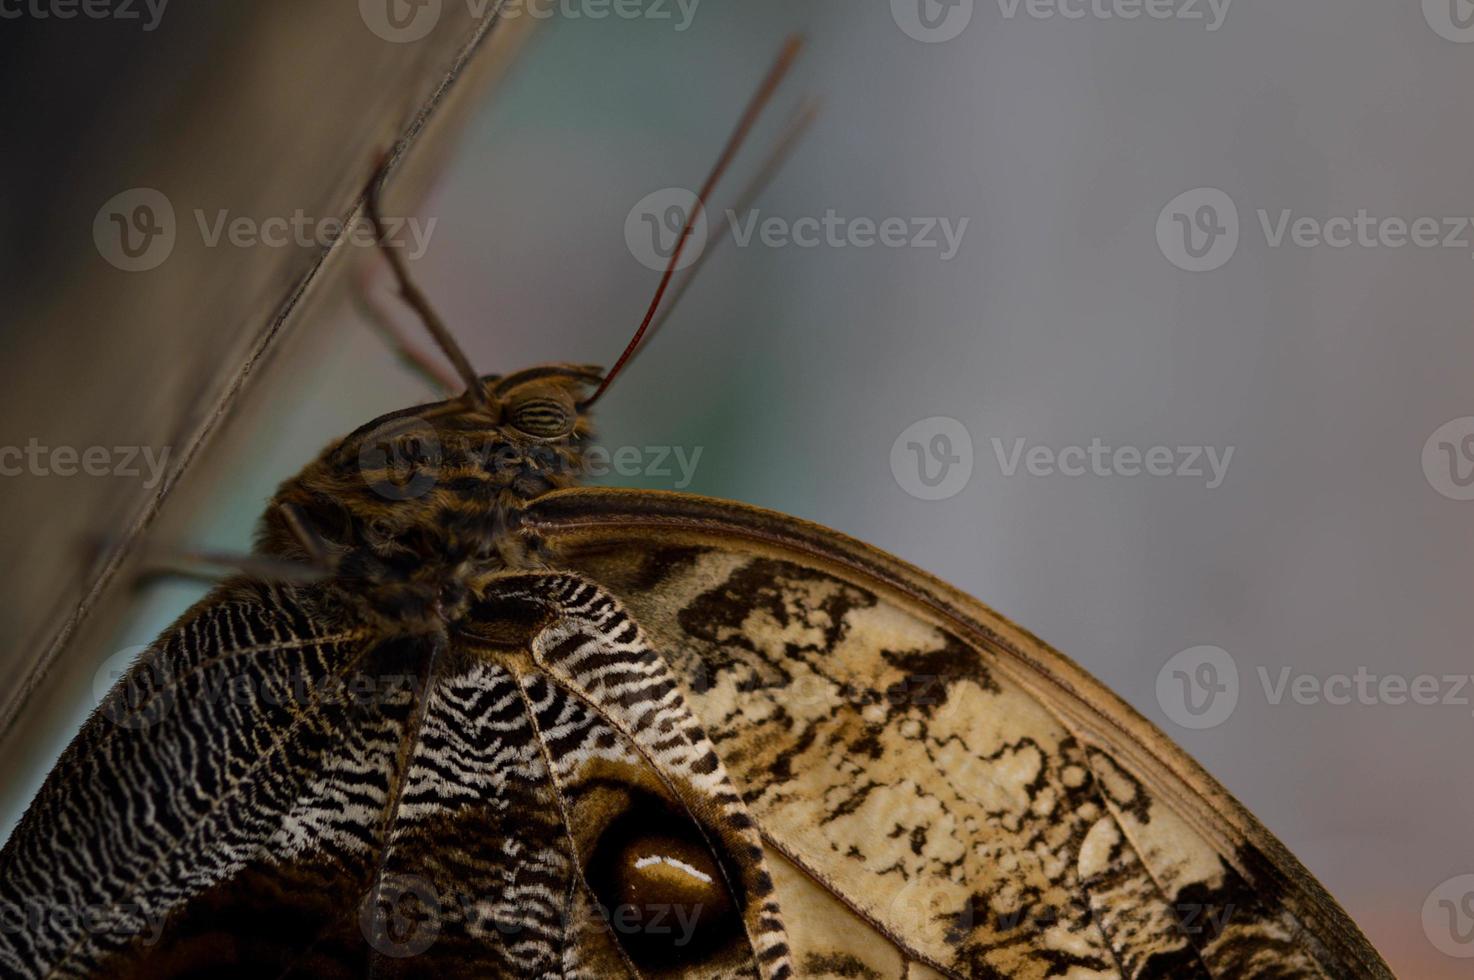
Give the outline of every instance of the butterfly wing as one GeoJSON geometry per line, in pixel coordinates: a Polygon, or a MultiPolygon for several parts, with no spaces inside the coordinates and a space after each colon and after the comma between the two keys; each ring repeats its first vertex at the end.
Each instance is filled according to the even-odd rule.
{"type": "MultiPolygon", "coordinates": [[[[288,815],[305,815],[309,799],[342,793],[371,794],[370,779],[353,789],[320,772],[334,745],[370,735],[347,725],[346,706],[324,695],[366,658],[373,638],[324,615],[312,590],[235,584],[222,586],[187,613],[148,650],[97,709],[63,755],[0,853],[0,904],[22,916],[21,927],[0,931],[0,964],[14,976],[82,976],[98,974],[119,949],[154,946],[166,920],[225,880],[252,876],[288,815]]],[[[222,955],[228,932],[202,930],[197,943],[174,951],[183,966],[222,955]]],[[[348,821],[320,828],[325,837],[357,830],[348,821]]],[[[361,758],[386,767],[388,759],[364,746],[361,758]]]]}
{"type": "Polygon", "coordinates": [[[567,565],[617,595],[666,655],[764,836],[799,975],[823,976],[1119,977],[1391,977],[1385,965],[1338,905],[1264,828],[1164,735],[1072,663],[993,611],[897,560],[826,529],[758,509],[679,494],[577,489],[549,495],[533,505],[527,519],[567,565]]]}
{"type": "Polygon", "coordinates": [[[614,599],[576,576],[532,575],[488,581],[464,631],[447,638],[381,638],[346,625],[319,590],[240,584],[213,593],[150,648],[70,746],[0,856],[0,900],[10,909],[38,910],[25,929],[0,931],[0,965],[8,976],[178,977],[225,969],[242,976],[360,977],[699,976],[782,980],[790,971],[782,926],[754,825],[659,656],[614,599]]]}

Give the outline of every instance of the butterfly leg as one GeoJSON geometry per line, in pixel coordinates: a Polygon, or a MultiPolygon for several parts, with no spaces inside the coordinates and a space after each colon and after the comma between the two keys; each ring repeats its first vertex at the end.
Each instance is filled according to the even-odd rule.
{"type": "Polygon", "coordinates": [[[139,581],[174,576],[214,581],[240,574],[280,583],[297,583],[318,581],[328,577],[330,570],[314,565],[267,556],[208,550],[174,550],[145,552],[137,577],[139,581]]]}
{"type": "Polygon", "coordinates": [[[307,556],[306,562],[268,555],[205,550],[185,550],[145,551],[138,579],[176,575],[213,581],[239,573],[279,583],[298,583],[318,581],[337,573],[339,563],[327,543],[294,504],[285,503],[280,507],[286,524],[307,556]]]}
{"type": "Polygon", "coordinates": [[[365,201],[365,210],[374,227],[376,242],[387,260],[394,275],[401,297],[419,316],[427,331],[452,364],[459,381],[466,386],[466,397],[476,404],[484,404],[486,397],[474,368],[426,296],[413,281],[403,257],[391,244],[385,230],[381,207],[382,186],[385,174],[381,171],[370,184],[365,201]]]}
{"type": "Polygon", "coordinates": [[[446,396],[452,395],[459,389],[459,382],[454,373],[435,360],[429,351],[415,344],[383,305],[373,294],[371,271],[365,267],[355,274],[352,292],[352,299],[357,312],[369,324],[401,362],[438,392],[446,396]]]}

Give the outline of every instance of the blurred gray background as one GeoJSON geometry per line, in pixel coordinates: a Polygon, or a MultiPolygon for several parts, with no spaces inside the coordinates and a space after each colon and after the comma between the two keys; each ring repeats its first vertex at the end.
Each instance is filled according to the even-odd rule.
{"type": "MultiPolygon", "coordinates": [[[[740,499],[820,522],[884,548],[970,592],[1074,658],[1176,738],[1300,856],[1405,977],[1468,977],[1474,946],[1424,908],[1443,883],[1472,871],[1474,690],[1444,676],[1470,673],[1470,588],[1474,581],[1474,503],[1459,499],[1474,461],[1474,420],[1474,394],[1470,79],[1474,79],[1474,10],[1463,0],[1400,4],[1178,0],[1129,20],[1130,0],[1055,5],[999,0],[944,7],[932,0],[663,4],[670,17],[591,18],[587,1],[563,0],[566,15],[543,25],[503,88],[482,106],[417,215],[436,224],[415,273],[486,372],[551,360],[610,363],[635,325],[656,281],[625,232],[633,208],[652,191],[697,185],[785,32],[803,29],[811,42],[803,63],[715,202],[725,208],[799,97],[820,95],[824,113],[757,206],[763,217],[865,219],[968,221],[958,248],[724,243],[669,325],[600,407],[606,445],[701,449],[690,491],[740,499]],[[1019,444],[1056,455],[1073,446],[1232,452],[1224,477],[1136,474],[1128,453],[1099,476],[1008,465],[1019,444]],[[1220,681],[1234,667],[1238,691],[1204,717],[1183,709],[1168,659],[1203,645],[1220,681]],[[947,500],[918,488],[904,431],[934,416],[956,420],[972,451],[950,426],[921,425],[919,445],[956,456],[947,500]],[[1282,676],[1305,691],[1352,692],[1347,705],[1276,693],[1282,676]],[[1397,248],[1398,229],[1427,216],[1438,230],[1397,248]],[[1372,676],[1368,705],[1336,676],[1372,676]],[[1367,239],[1330,221],[1366,211],[1367,239]],[[1427,705],[1395,695],[1424,674],[1427,705]]],[[[156,541],[242,549],[267,496],[334,435],[425,396],[338,296],[303,326],[258,381],[193,475],[215,489],[197,505],[164,513],[156,541]]],[[[172,582],[141,591],[127,629],[83,653],[97,662],[151,637],[202,590],[172,582]]],[[[5,830],[91,702],[88,689],[28,773],[6,785],[5,830]]],[[[674,489],[681,477],[646,472],[608,482],[674,489]]],[[[346,5],[344,31],[364,28],[346,5]]]]}

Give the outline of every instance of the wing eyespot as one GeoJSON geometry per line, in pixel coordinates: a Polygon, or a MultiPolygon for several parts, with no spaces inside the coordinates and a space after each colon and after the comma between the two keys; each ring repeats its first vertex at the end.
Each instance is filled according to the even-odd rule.
{"type": "Polygon", "coordinates": [[[641,793],[601,832],[586,869],[587,879],[600,913],[628,957],[642,972],[655,974],[688,968],[710,960],[743,938],[742,901],[730,858],[713,850],[716,834],[703,834],[686,813],[672,813],[663,801],[641,793]]]}

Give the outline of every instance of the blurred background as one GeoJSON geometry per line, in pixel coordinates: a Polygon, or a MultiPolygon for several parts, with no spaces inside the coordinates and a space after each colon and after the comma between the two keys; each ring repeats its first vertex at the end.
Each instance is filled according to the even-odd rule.
{"type": "MultiPolygon", "coordinates": [[[[1439,911],[1471,893],[1474,723],[1469,587],[1474,580],[1474,241],[1469,84],[1474,77],[1474,10],[1463,0],[1384,4],[1096,0],[816,2],[561,0],[506,8],[508,40],[492,37],[437,132],[410,150],[389,205],[425,233],[414,272],[484,372],[555,360],[609,363],[627,340],[659,277],[646,265],[669,193],[697,185],[786,32],[806,32],[807,54],[717,198],[708,219],[724,242],[658,339],[600,405],[603,443],[633,450],[606,482],[732,497],[823,523],[888,550],[972,593],[1071,656],[1173,736],[1266,823],[1346,906],[1402,977],[1468,977],[1474,924],[1439,911]],[[723,215],[799,100],[819,96],[823,113],[750,214],[723,215]]],[[[30,460],[3,478],[5,666],[15,681],[5,735],[0,834],[7,831],[100,691],[93,679],[180,614],[205,586],[115,577],[65,643],[52,643],[97,568],[82,544],[140,522],[167,489],[143,538],[148,547],[242,550],[270,492],[337,434],[430,395],[385,349],[349,300],[348,283],[379,268],[368,248],[340,247],[278,328],[274,324],[321,248],[206,241],[221,210],[252,219],[346,213],[381,150],[409,125],[478,29],[475,2],[390,7],[264,3],[272,17],[165,9],[155,29],[78,22],[0,23],[15,44],[7,115],[28,139],[5,141],[6,391],[0,446],[92,447],[142,417],[135,444],[173,451],[169,478],[40,474],[30,460]],[[136,213],[135,188],[159,190],[175,211],[176,252],[137,272],[93,225],[136,213]],[[61,50],[87,52],[50,84],[61,50]]]]}

